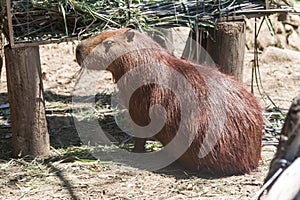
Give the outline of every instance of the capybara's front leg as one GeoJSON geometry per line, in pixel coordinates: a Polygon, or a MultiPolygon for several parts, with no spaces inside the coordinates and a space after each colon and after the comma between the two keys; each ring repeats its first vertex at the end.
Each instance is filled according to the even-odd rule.
{"type": "Polygon", "coordinates": [[[145,152],[145,147],[146,139],[144,138],[136,138],[135,136],[134,141],[134,147],[133,152],[137,153],[141,153],[145,152]]]}

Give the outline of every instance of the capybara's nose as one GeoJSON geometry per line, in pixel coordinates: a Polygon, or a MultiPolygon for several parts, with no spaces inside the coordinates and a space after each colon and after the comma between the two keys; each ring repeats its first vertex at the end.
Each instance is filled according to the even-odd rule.
{"type": "Polygon", "coordinates": [[[83,61],[82,48],[83,47],[79,44],[76,48],[76,59],[77,63],[81,66],[83,61]]]}

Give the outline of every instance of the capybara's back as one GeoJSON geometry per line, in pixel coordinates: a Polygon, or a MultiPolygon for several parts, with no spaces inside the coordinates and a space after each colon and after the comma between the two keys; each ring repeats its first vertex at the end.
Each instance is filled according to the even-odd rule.
{"type": "MultiPolygon", "coordinates": [[[[151,116],[165,116],[164,125],[154,137],[162,143],[165,147],[171,144],[175,146],[171,153],[177,154],[181,149],[185,149],[177,161],[190,170],[207,171],[219,174],[234,174],[247,173],[256,168],[261,158],[261,144],[263,124],[261,109],[255,97],[244,88],[242,84],[231,77],[220,72],[214,68],[195,64],[173,56],[144,34],[126,28],[113,31],[106,31],[84,41],[77,47],[77,60],[80,65],[92,69],[102,70],[106,69],[112,73],[124,100],[129,102],[128,107],[131,118],[138,126],[146,126],[151,123],[151,116]],[[156,105],[160,105],[165,109],[165,113],[152,113],[151,108],[156,105]],[[132,93],[133,81],[145,81],[145,85],[138,88],[132,93]],[[183,136],[180,142],[172,143],[178,132],[183,136]],[[132,71],[136,71],[137,75],[132,78],[132,71]],[[189,145],[186,150],[185,144],[189,145]]],[[[136,144],[144,145],[142,141],[136,144]]]]}

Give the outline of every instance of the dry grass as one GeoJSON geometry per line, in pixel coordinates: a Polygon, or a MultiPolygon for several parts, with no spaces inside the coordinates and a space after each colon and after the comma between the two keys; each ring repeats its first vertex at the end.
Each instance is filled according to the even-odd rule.
{"type": "MultiPolygon", "coordinates": [[[[157,30],[153,27],[172,26],[186,26],[191,27],[196,24],[203,27],[213,26],[215,20],[222,17],[244,15],[243,11],[256,10],[261,10],[265,8],[264,1],[237,0],[233,1],[224,0],[218,1],[211,0],[199,1],[195,0],[185,1],[160,0],[146,1],[133,0],[129,6],[127,0],[86,0],[82,1],[72,0],[60,0],[56,1],[40,0],[34,0],[30,1],[24,0],[13,1],[12,8],[12,21],[14,33],[14,40],[19,43],[28,42],[67,39],[65,38],[76,37],[84,38],[96,33],[111,28],[118,28],[130,24],[134,24],[141,30],[157,30]],[[239,11],[238,15],[235,11],[239,11]]],[[[0,16],[0,27],[7,37],[9,35],[5,4],[2,1],[0,16]]],[[[270,1],[271,8],[279,8],[283,5],[270,1]]]]}

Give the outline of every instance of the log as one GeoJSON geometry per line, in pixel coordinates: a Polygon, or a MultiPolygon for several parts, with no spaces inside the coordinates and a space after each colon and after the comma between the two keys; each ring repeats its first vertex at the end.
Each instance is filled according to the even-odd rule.
{"type": "Polygon", "coordinates": [[[8,46],[5,47],[5,58],[7,74],[8,94],[11,112],[12,132],[13,133],[12,137],[13,157],[23,157],[28,155],[33,156],[44,156],[49,154],[50,150],[49,137],[47,127],[45,112],[45,106],[43,92],[43,88],[41,68],[39,50],[39,46],[18,48],[11,48],[8,46]]]}
{"type": "Polygon", "coordinates": [[[246,33],[245,28],[246,26],[244,21],[239,22],[221,22],[216,24],[214,29],[210,28],[208,29],[209,35],[207,38],[207,44],[206,49],[208,53],[217,65],[220,66],[220,70],[225,73],[231,75],[235,76],[239,81],[243,82],[243,67],[244,61],[246,33]]]}

